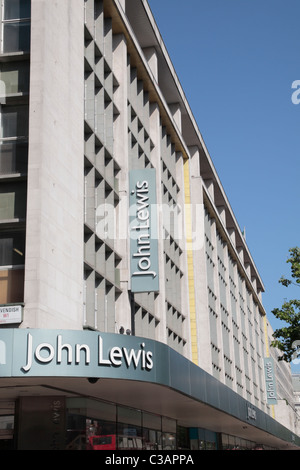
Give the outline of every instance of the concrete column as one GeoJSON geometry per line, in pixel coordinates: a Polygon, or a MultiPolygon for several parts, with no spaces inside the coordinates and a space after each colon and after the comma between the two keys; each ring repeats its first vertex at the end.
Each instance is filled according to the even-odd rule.
{"type": "MultiPolygon", "coordinates": [[[[236,379],[235,368],[234,346],[233,329],[231,302],[230,284],[229,269],[229,250],[227,242],[224,247],[224,264],[226,269],[225,272],[225,279],[228,287],[226,289],[226,303],[228,314],[228,326],[230,331],[229,336],[229,358],[231,362],[230,367],[230,377],[234,380],[230,386],[234,389],[236,389],[236,384],[235,377],[236,379]]],[[[226,369],[226,364],[224,360],[224,372],[226,369]]]]}
{"type": "Polygon", "coordinates": [[[83,0],[70,0],[62,2],[50,2],[46,0],[32,0],[31,11],[31,66],[28,176],[28,190],[25,277],[25,303],[23,327],[64,328],[80,329],[82,327],[83,263],[83,167],[84,143],[83,139],[84,111],[83,81],[84,73],[84,4],[83,0]]]}
{"type": "Polygon", "coordinates": [[[211,356],[210,333],[210,325],[208,311],[208,297],[207,282],[206,261],[204,218],[203,192],[202,179],[200,175],[200,155],[199,148],[195,147],[189,147],[190,155],[191,187],[192,223],[192,229],[194,241],[193,258],[194,268],[195,303],[196,309],[198,348],[198,365],[208,372],[211,372],[211,356]]]}
{"type": "MultiPolygon", "coordinates": [[[[212,244],[215,248],[212,253],[212,258],[214,265],[214,293],[217,299],[221,299],[220,298],[219,280],[218,271],[218,261],[217,238],[217,226],[216,219],[213,218],[211,222],[211,240],[212,244]]],[[[217,338],[217,342],[216,346],[218,347],[218,365],[221,369],[221,372],[217,376],[220,380],[224,382],[223,356],[222,326],[222,322],[220,306],[219,300],[218,300],[215,305],[217,316],[216,322],[217,338]]]]}
{"type": "Polygon", "coordinates": [[[185,332],[187,340],[187,345],[186,356],[191,360],[198,364],[197,338],[195,336],[197,333],[197,323],[195,315],[195,292],[194,283],[193,260],[193,254],[191,242],[187,239],[191,236],[192,226],[191,195],[190,184],[190,175],[189,160],[185,160],[182,154],[178,152],[176,162],[176,179],[181,189],[178,195],[177,203],[180,209],[180,216],[179,221],[181,224],[179,231],[182,235],[178,241],[178,243],[182,251],[180,267],[184,275],[181,282],[181,308],[186,318],[185,325],[185,332]]]}
{"type": "Polygon", "coordinates": [[[150,106],[150,111],[149,130],[150,138],[154,145],[151,155],[151,162],[156,170],[157,186],[158,221],[158,245],[159,279],[159,294],[155,298],[155,315],[159,320],[159,324],[156,330],[156,339],[164,343],[167,343],[167,331],[166,327],[167,323],[166,319],[165,290],[165,278],[164,245],[163,215],[161,203],[162,201],[161,168],[161,142],[160,113],[158,104],[152,103],[150,106]]]}
{"type": "Polygon", "coordinates": [[[244,252],[243,247],[237,247],[237,251],[240,259],[243,264],[244,262],[244,252]]]}
{"type": "Polygon", "coordinates": [[[236,245],[236,238],[235,229],[233,228],[228,228],[228,233],[231,240],[232,245],[235,247],[236,245]]]}
{"type": "Polygon", "coordinates": [[[128,129],[127,90],[128,85],[127,80],[127,46],[125,36],[121,34],[113,36],[113,72],[118,82],[118,86],[115,91],[114,96],[114,102],[120,114],[115,118],[114,125],[114,157],[121,169],[119,176],[119,195],[120,199],[116,215],[117,226],[115,242],[116,251],[121,254],[122,258],[120,269],[120,284],[122,289],[122,293],[119,297],[116,303],[116,320],[118,332],[121,327],[126,330],[131,328],[131,313],[130,300],[128,295],[129,283],[129,269],[130,261],[129,257],[130,249],[130,240],[128,239],[129,209],[129,197],[128,193],[129,183],[128,138],[127,129],[128,129]]]}
{"type": "Polygon", "coordinates": [[[245,263],[245,267],[247,274],[249,278],[250,280],[251,278],[251,267],[250,263],[245,263]]]}
{"type": "Polygon", "coordinates": [[[172,103],[174,104],[169,104],[169,108],[171,112],[173,118],[181,134],[182,130],[182,126],[181,113],[180,104],[178,103],[172,103]]]}
{"type": "Polygon", "coordinates": [[[220,217],[220,218],[226,228],[226,211],[225,206],[219,206],[217,207],[220,217]]]}
{"type": "Polygon", "coordinates": [[[213,180],[205,180],[205,185],[212,200],[214,203],[214,184],[213,180]]]}
{"type": "Polygon", "coordinates": [[[157,83],[158,81],[158,63],[156,49],[153,47],[149,47],[143,49],[144,54],[152,73],[154,78],[157,83]]]}

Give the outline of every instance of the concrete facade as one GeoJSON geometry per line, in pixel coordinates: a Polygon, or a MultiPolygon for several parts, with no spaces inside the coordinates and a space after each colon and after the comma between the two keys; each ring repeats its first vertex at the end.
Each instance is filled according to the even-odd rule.
{"type": "MultiPolygon", "coordinates": [[[[180,402],[180,391],[186,393],[185,385],[174,379],[177,411],[167,406],[168,396],[158,387],[161,398],[160,411],[185,427],[203,428],[219,433],[231,434],[253,442],[264,441],[270,447],[295,446],[297,432],[293,412],[285,413],[281,406],[267,404],[264,368],[264,358],[277,354],[269,348],[270,333],[261,296],[264,286],[196,123],[158,29],[146,0],[67,0],[63,2],[32,0],[30,15],[17,7],[15,17],[6,18],[6,4],[2,21],[4,41],[1,57],[1,76],[7,87],[12,87],[13,71],[30,64],[30,86],[4,94],[6,102],[1,114],[15,110],[17,117],[28,113],[28,133],[19,126],[14,134],[2,132],[0,198],[5,204],[0,213],[1,254],[10,248],[14,254],[1,256],[1,305],[22,305],[22,319],[16,324],[9,320],[0,328],[4,330],[11,324],[18,329],[39,329],[45,337],[51,329],[117,335],[123,342],[124,335],[161,343],[177,354],[179,367],[195,370],[201,389],[202,373],[209,387],[218,383],[218,404],[222,425],[218,422],[218,412],[210,425],[206,407],[215,406],[190,383],[191,401],[204,401],[197,425],[190,407],[190,421],[185,419],[184,399],[180,402]],[[132,292],[130,265],[129,179],[131,170],[156,169],[156,201],[154,215],[157,219],[158,242],[159,290],[139,293],[132,292]],[[5,26],[15,22],[20,29],[30,24],[31,41],[21,50],[5,50],[5,26]],[[8,162],[20,147],[28,157],[22,171],[11,163],[8,170],[2,163],[7,145],[8,162]],[[239,411],[226,423],[225,413],[232,409],[221,406],[227,396],[233,401],[236,395],[241,403],[239,411]],[[250,430],[237,431],[239,421],[250,420],[250,430]],[[251,408],[253,417],[243,417],[244,409],[251,408]],[[276,432],[278,422],[289,431],[276,432]],[[8,63],[15,65],[6,76],[8,63]],[[12,193],[16,202],[12,213],[12,193]],[[255,438],[255,423],[260,430],[255,438]],[[21,252],[23,259],[15,258],[21,252]]],[[[134,391],[134,384],[124,381],[124,401],[111,392],[114,385],[113,377],[108,377],[107,389],[97,389],[96,400],[114,400],[122,405],[135,406],[129,393],[134,391]]],[[[291,401],[291,376],[289,368],[276,362],[279,399],[291,401]]],[[[90,385],[80,379],[74,384],[67,376],[54,381],[57,390],[72,390],[69,396],[90,394],[90,385]]],[[[156,411],[145,386],[142,390],[150,401],[138,402],[141,409],[156,411]]],[[[41,363],[48,362],[41,354],[42,346],[36,345],[35,353],[41,363]]],[[[1,395],[1,400],[18,400],[17,388],[13,395],[1,395]]],[[[27,387],[26,377],[21,383],[19,378],[12,384],[27,387]]],[[[45,340],[46,347],[51,358],[53,346],[45,340]]]]}

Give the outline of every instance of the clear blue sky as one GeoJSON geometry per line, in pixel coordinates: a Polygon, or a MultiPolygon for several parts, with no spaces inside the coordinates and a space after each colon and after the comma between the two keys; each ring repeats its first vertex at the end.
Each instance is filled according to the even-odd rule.
{"type": "Polygon", "coordinates": [[[271,312],[274,307],[280,307],[285,299],[299,298],[300,287],[283,287],[277,282],[281,275],[290,276],[289,266],[286,262],[289,248],[300,245],[300,219],[299,214],[300,190],[300,104],[296,105],[292,103],[292,83],[300,78],[300,0],[148,0],[168,51],[191,108],[241,229],[245,227],[247,244],[267,290],[263,295],[263,303],[273,329],[282,327],[283,323],[275,319],[271,312]]]}

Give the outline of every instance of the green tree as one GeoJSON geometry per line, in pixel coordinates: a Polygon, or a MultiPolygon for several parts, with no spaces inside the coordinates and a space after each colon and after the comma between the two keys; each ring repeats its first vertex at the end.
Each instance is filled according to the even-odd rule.
{"type": "MultiPolygon", "coordinates": [[[[272,312],[276,318],[284,321],[286,326],[283,327],[274,331],[273,336],[274,340],[271,342],[271,346],[278,348],[282,353],[278,360],[283,360],[290,362],[294,359],[299,356],[300,342],[300,300],[294,299],[293,300],[285,301],[281,308],[276,308],[272,310],[272,312]]],[[[291,266],[291,275],[292,279],[288,279],[283,276],[278,280],[283,286],[288,287],[292,284],[300,287],[300,248],[296,247],[289,250],[290,256],[287,261],[291,266]]]]}

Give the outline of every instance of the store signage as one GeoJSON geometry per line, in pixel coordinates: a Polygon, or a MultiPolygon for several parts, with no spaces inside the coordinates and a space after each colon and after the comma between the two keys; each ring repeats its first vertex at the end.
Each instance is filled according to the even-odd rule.
{"type": "MultiPolygon", "coordinates": [[[[58,365],[63,363],[63,349],[66,353],[65,364],[77,364],[84,363],[88,366],[92,361],[90,345],[84,343],[80,344],[63,343],[63,335],[57,335],[55,343],[42,342],[33,347],[33,336],[28,332],[27,337],[26,355],[27,359],[26,364],[22,365],[22,370],[26,373],[30,370],[34,361],[40,364],[48,364],[54,361],[58,365]]],[[[98,366],[113,366],[118,367],[124,364],[128,367],[132,367],[136,368],[140,366],[144,370],[151,370],[153,366],[151,351],[144,351],[145,343],[141,343],[140,348],[137,352],[133,348],[129,349],[125,347],[114,346],[104,355],[102,336],[98,335],[98,347],[97,362],[98,366]]]]}
{"type": "Polygon", "coordinates": [[[14,329],[16,330],[0,330],[0,376],[57,376],[114,377],[129,378],[141,380],[148,380],[154,366],[153,342],[141,338],[115,334],[81,331],[59,330],[14,329]]]}
{"type": "Polygon", "coordinates": [[[22,306],[18,305],[8,305],[4,306],[0,306],[0,324],[14,324],[21,323],[22,321],[22,306]]]}
{"type": "Polygon", "coordinates": [[[132,292],[150,292],[159,290],[158,259],[157,218],[156,189],[156,174],[155,169],[144,169],[142,170],[131,170],[129,180],[129,221],[130,243],[130,255],[131,289],[132,292]]]}
{"type": "Polygon", "coordinates": [[[270,404],[277,404],[277,400],[276,385],[275,378],[274,363],[273,359],[269,357],[270,358],[264,358],[265,379],[266,385],[267,403],[270,404]]]}
{"type": "Polygon", "coordinates": [[[247,407],[247,419],[249,420],[253,420],[255,421],[257,417],[257,414],[255,409],[249,405],[247,407]]]}

